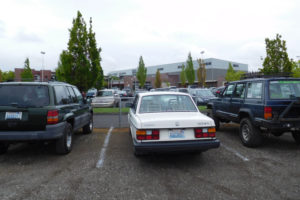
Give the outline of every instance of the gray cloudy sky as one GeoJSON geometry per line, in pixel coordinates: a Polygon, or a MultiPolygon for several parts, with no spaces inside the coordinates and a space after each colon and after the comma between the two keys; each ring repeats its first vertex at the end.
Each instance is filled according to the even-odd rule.
{"type": "Polygon", "coordinates": [[[264,41],[266,37],[275,38],[276,33],[280,33],[287,42],[289,57],[295,59],[300,55],[300,28],[299,24],[300,14],[300,1],[296,0],[225,0],[211,0],[207,1],[197,0],[76,0],[1,0],[0,15],[0,67],[1,71],[12,70],[16,67],[23,67],[25,58],[29,57],[32,68],[41,69],[42,59],[41,51],[45,51],[45,68],[54,70],[57,66],[59,55],[63,49],[67,48],[69,33],[68,29],[72,27],[72,19],[76,17],[77,10],[81,11],[86,22],[92,17],[98,46],[102,48],[102,66],[105,73],[114,70],[137,67],[139,56],[142,55],[147,66],[185,61],[190,50],[193,59],[200,58],[200,51],[205,51],[203,58],[211,57],[240,62],[249,64],[249,70],[256,70],[261,64],[260,56],[265,56],[265,46],[264,41]]]}

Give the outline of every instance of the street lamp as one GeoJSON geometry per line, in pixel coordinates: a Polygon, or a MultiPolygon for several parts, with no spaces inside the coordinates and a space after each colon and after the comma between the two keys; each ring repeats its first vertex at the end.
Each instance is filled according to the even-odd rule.
{"type": "Polygon", "coordinates": [[[43,83],[44,73],[44,58],[45,52],[43,51],[39,52],[42,54],[42,81],[43,83]]]}

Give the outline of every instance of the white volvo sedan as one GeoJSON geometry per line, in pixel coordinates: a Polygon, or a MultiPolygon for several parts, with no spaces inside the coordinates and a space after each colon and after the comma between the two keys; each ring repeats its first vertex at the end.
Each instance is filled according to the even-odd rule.
{"type": "Polygon", "coordinates": [[[216,137],[216,131],[214,121],[210,118],[200,112],[189,94],[176,92],[149,92],[147,93],[139,93],[135,98],[131,106],[128,116],[131,134],[133,141],[135,155],[139,155],[151,152],[160,152],[183,151],[198,152],[205,151],[212,148],[218,148],[220,144],[219,140],[216,137]]]}

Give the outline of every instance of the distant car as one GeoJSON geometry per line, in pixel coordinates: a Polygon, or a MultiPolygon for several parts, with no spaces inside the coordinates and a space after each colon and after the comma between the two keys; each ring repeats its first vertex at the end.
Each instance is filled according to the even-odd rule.
{"type": "Polygon", "coordinates": [[[176,88],[177,93],[178,92],[189,93],[188,89],[186,88],[176,88]]]}
{"type": "Polygon", "coordinates": [[[92,101],[91,105],[94,107],[116,107],[118,106],[120,101],[120,97],[115,90],[111,89],[105,89],[107,90],[102,90],[98,91],[98,93],[96,97],[92,99],[92,101]]]}
{"type": "Polygon", "coordinates": [[[209,89],[195,89],[194,92],[195,97],[195,101],[197,105],[205,105],[212,99],[216,98],[213,94],[209,89]]]}
{"type": "Polygon", "coordinates": [[[141,155],[145,153],[154,152],[188,151],[197,152],[205,151],[209,149],[219,147],[220,143],[218,139],[216,139],[216,131],[214,121],[200,112],[189,94],[174,92],[150,92],[148,93],[141,93],[137,94],[132,105],[128,115],[129,124],[134,147],[134,151],[135,155],[141,155]]]}
{"type": "Polygon", "coordinates": [[[220,96],[223,92],[225,88],[225,86],[220,86],[222,87],[214,88],[212,91],[212,92],[216,97],[220,96]]]}
{"type": "Polygon", "coordinates": [[[8,83],[0,83],[0,154],[5,153],[8,149],[11,143],[21,142],[44,141],[54,141],[56,153],[61,154],[66,154],[71,152],[73,144],[73,132],[82,128],[83,132],[87,134],[92,133],[93,127],[93,111],[91,106],[82,96],[77,87],[66,83],[58,82],[12,82],[8,83]]]}
{"type": "Polygon", "coordinates": [[[133,92],[131,88],[130,87],[126,87],[122,90],[126,92],[128,98],[129,97],[133,97],[133,92]]]}
{"type": "Polygon", "coordinates": [[[97,90],[96,92],[92,91],[94,92],[87,92],[86,97],[87,99],[91,99],[95,97],[96,97],[97,93],[97,90]]]}

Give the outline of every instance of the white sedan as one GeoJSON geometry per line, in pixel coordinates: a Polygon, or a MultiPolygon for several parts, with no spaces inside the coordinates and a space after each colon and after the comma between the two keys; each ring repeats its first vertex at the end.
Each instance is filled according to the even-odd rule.
{"type": "Polygon", "coordinates": [[[216,131],[214,121],[210,118],[200,112],[189,94],[174,92],[149,92],[147,93],[139,93],[135,98],[128,115],[131,134],[133,141],[135,155],[139,155],[150,152],[188,151],[195,152],[199,152],[214,148],[218,148],[220,144],[219,140],[216,137],[216,131]]]}

